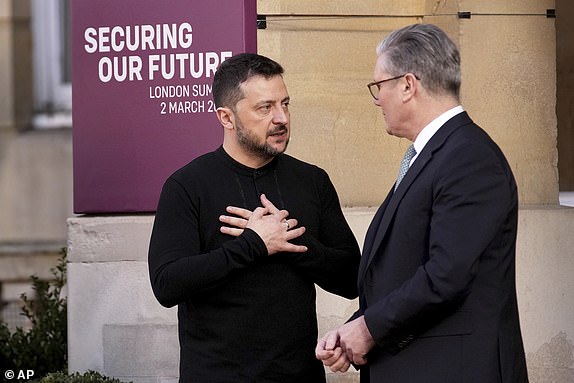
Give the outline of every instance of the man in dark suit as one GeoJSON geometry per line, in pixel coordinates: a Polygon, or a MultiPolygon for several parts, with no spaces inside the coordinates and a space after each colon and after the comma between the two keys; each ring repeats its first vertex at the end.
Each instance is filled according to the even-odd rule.
{"type": "Polygon", "coordinates": [[[389,134],[411,141],[397,181],[376,214],[367,232],[359,272],[360,308],[347,323],[328,333],[318,343],[315,355],[334,371],[346,371],[351,363],[361,368],[361,382],[487,383],[528,381],[518,313],[515,282],[515,252],[518,204],[516,184],[511,170],[501,150],[485,132],[472,121],[459,102],[460,76],[460,57],[457,48],[442,30],[432,25],[416,24],[394,31],[378,45],[374,82],[369,85],[375,104],[382,109],[389,134]]]}

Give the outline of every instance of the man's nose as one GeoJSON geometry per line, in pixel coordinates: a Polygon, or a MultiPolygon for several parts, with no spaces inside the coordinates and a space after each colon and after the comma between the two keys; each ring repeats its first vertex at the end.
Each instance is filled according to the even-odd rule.
{"type": "Polygon", "coordinates": [[[276,124],[286,124],[289,120],[289,111],[281,106],[276,108],[275,107],[273,114],[273,122],[276,124]]]}

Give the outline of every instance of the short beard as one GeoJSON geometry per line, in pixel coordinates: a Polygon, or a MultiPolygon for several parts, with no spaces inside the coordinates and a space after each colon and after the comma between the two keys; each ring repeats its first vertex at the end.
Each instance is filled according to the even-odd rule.
{"type": "MultiPolygon", "coordinates": [[[[237,123],[236,126],[236,132],[239,142],[245,150],[261,158],[269,159],[283,153],[286,149],[290,140],[288,138],[283,149],[276,149],[268,144],[266,140],[262,143],[259,143],[257,139],[251,132],[244,129],[243,126],[238,118],[236,118],[237,123]]],[[[288,128],[284,125],[280,125],[275,127],[272,131],[268,132],[266,138],[275,133],[288,128]]]]}

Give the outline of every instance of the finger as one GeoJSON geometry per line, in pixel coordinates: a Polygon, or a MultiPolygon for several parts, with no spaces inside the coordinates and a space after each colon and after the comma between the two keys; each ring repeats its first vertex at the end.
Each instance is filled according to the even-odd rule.
{"type": "Polygon", "coordinates": [[[340,363],[337,367],[336,365],[337,369],[336,370],[334,365],[332,368],[333,373],[334,372],[338,372],[342,373],[347,372],[351,364],[349,360],[345,358],[341,358],[341,365],[340,363]]]}
{"type": "Polygon", "coordinates": [[[285,237],[287,241],[290,241],[301,236],[305,233],[306,229],[304,226],[289,230],[285,233],[285,237]]]}
{"type": "Polygon", "coordinates": [[[340,372],[347,372],[349,369],[351,365],[351,362],[347,360],[345,364],[339,371],[340,372]]]}
{"type": "Polygon", "coordinates": [[[318,356],[323,354],[325,350],[324,348],[325,344],[325,343],[324,339],[319,339],[316,346],[315,350],[315,354],[317,358],[317,359],[321,360],[322,359],[318,356]]]}
{"type": "Polygon", "coordinates": [[[339,347],[333,351],[329,350],[323,350],[320,360],[322,361],[325,366],[330,367],[332,366],[341,358],[342,352],[339,347]]]}
{"type": "Polygon", "coordinates": [[[358,366],[361,366],[367,364],[367,358],[363,355],[355,353],[352,349],[348,348],[345,351],[345,355],[346,355],[348,359],[358,366]]]}
{"type": "Polygon", "coordinates": [[[332,357],[322,362],[327,366],[334,372],[337,372],[344,368],[345,364],[349,363],[343,351],[340,347],[336,347],[333,353],[332,357]]]}
{"type": "Polygon", "coordinates": [[[244,229],[234,228],[223,226],[221,227],[220,228],[220,232],[224,234],[230,235],[236,237],[240,236],[243,233],[244,229]]]}
{"type": "Polygon", "coordinates": [[[367,359],[365,356],[359,355],[355,355],[354,360],[353,359],[354,364],[358,365],[360,365],[358,366],[367,364],[367,359]]]}
{"type": "Polygon", "coordinates": [[[316,359],[317,359],[323,362],[323,364],[327,365],[328,366],[331,364],[327,362],[332,358],[333,354],[333,351],[325,350],[319,350],[321,351],[316,351],[316,359]]]}
{"type": "Polygon", "coordinates": [[[330,332],[326,334],[323,338],[325,342],[324,349],[327,350],[335,350],[339,342],[339,335],[337,331],[336,330],[330,332]]]}
{"type": "Polygon", "coordinates": [[[347,358],[345,354],[341,352],[341,354],[339,358],[330,366],[331,371],[336,372],[346,372],[350,366],[350,362],[347,358]]]}
{"type": "Polygon", "coordinates": [[[267,208],[271,214],[275,214],[279,212],[280,210],[267,198],[265,194],[262,194],[260,198],[263,207],[267,208]]]}
{"type": "Polygon", "coordinates": [[[278,252],[282,252],[299,253],[303,253],[308,251],[308,247],[300,245],[296,245],[289,243],[287,243],[281,247],[278,252]]]}
{"type": "Polygon", "coordinates": [[[290,230],[297,226],[298,222],[296,219],[287,219],[285,222],[288,224],[287,229],[290,230]]]}
{"type": "Polygon", "coordinates": [[[353,360],[353,353],[351,348],[349,347],[345,347],[347,346],[343,344],[342,347],[344,350],[346,355],[349,360],[353,360]]]}
{"type": "Polygon", "coordinates": [[[231,214],[236,215],[245,219],[249,219],[252,214],[252,212],[251,211],[246,209],[233,206],[228,206],[227,208],[226,206],[226,211],[231,214]]]}
{"type": "Polygon", "coordinates": [[[243,218],[234,217],[222,215],[218,218],[220,222],[225,223],[231,226],[233,226],[237,228],[245,228],[246,224],[247,224],[247,220],[243,218]]]}
{"type": "Polygon", "coordinates": [[[340,347],[336,347],[333,351],[331,357],[327,360],[328,364],[325,365],[332,366],[342,363],[341,362],[341,357],[345,358],[345,356],[341,348],[340,347]]]}
{"type": "Polygon", "coordinates": [[[323,361],[323,360],[327,360],[333,356],[334,352],[331,350],[325,350],[325,343],[324,339],[320,339],[317,344],[317,345],[315,349],[315,354],[317,359],[323,361]]]}
{"type": "Polygon", "coordinates": [[[257,207],[253,212],[250,217],[249,220],[255,219],[259,219],[270,212],[267,210],[269,209],[261,207],[257,207]]]}
{"type": "Polygon", "coordinates": [[[280,221],[282,221],[286,220],[289,215],[289,214],[287,210],[279,210],[273,213],[272,214],[277,217],[280,221]]]}

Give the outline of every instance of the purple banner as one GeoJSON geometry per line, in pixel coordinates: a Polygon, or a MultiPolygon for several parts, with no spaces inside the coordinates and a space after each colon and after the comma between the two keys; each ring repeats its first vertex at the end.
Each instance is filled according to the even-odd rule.
{"type": "Polygon", "coordinates": [[[73,46],[72,58],[73,114],[74,212],[81,213],[155,212],[162,184],[171,173],[194,158],[219,146],[222,141],[222,130],[215,115],[211,92],[212,75],[222,61],[239,52],[256,52],[256,0],[171,0],[162,2],[135,0],[75,0],[71,2],[73,46]]]}

